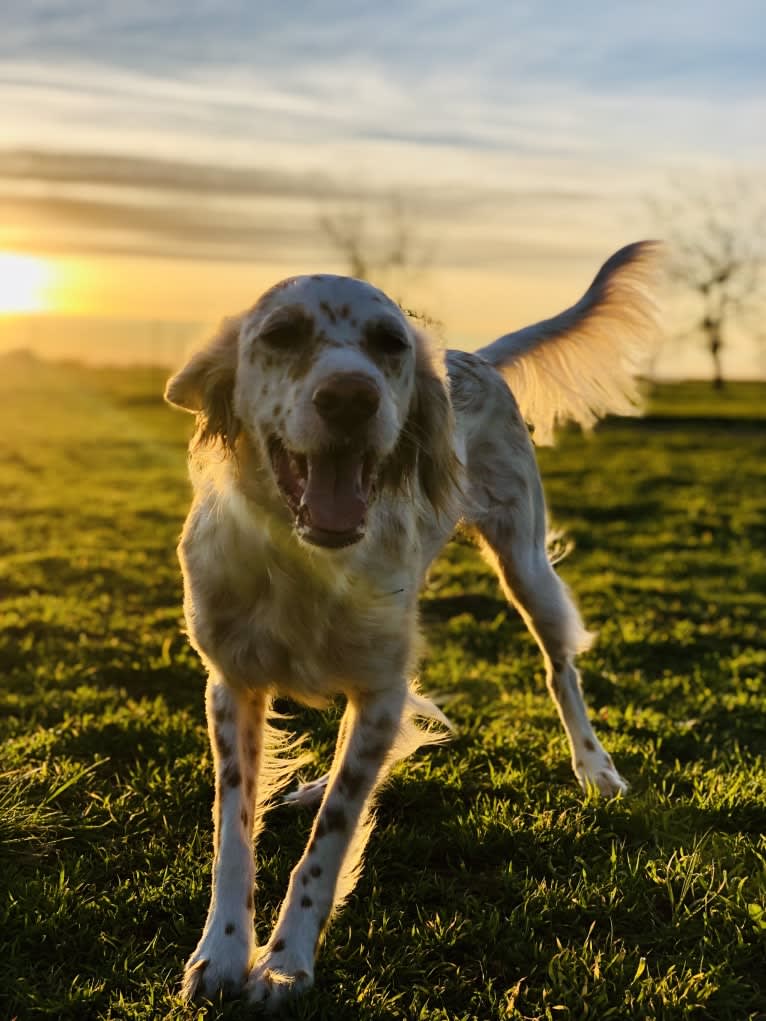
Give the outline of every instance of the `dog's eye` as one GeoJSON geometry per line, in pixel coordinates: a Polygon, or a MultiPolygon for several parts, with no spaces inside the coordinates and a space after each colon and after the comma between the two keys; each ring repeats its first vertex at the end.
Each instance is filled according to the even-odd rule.
{"type": "Polygon", "coordinates": [[[365,332],[367,341],[373,350],[381,354],[390,355],[402,355],[409,347],[409,342],[403,331],[394,323],[375,323],[369,325],[365,332]]]}
{"type": "Polygon", "coordinates": [[[260,341],[272,347],[281,348],[289,347],[299,343],[302,336],[302,331],[293,323],[284,323],[274,324],[268,327],[260,333],[259,338],[260,341]]]}
{"type": "Polygon", "coordinates": [[[303,343],[310,336],[312,329],[311,321],[303,314],[291,311],[278,313],[264,323],[258,335],[258,341],[271,347],[281,349],[295,347],[303,343]]]}

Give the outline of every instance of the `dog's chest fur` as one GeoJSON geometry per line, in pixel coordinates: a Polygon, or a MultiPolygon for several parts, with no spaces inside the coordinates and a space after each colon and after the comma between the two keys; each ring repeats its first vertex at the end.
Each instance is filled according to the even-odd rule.
{"type": "Polygon", "coordinates": [[[184,572],[187,620],[191,639],[201,655],[233,685],[250,688],[273,687],[306,703],[319,704],[335,693],[355,694],[383,689],[412,672],[419,654],[419,642],[415,640],[417,596],[423,570],[421,543],[411,515],[397,512],[396,506],[378,508],[365,546],[329,553],[308,549],[298,541],[287,524],[266,509],[252,506],[234,486],[222,492],[200,495],[190,514],[178,549],[184,572]]]}

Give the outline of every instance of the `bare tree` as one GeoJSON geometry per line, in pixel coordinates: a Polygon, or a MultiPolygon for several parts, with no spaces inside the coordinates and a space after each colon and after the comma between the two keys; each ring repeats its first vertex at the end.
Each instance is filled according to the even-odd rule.
{"type": "Polygon", "coordinates": [[[406,275],[408,280],[423,273],[429,257],[415,227],[415,217],[410,204],[399,194],[380,199],[356,200],[320,217],[320,229],[346,263],[348,272],[351,276],[373,282],[383,287],[400,288],[406,275]]]}
{"type": "Polygon", "coordinates": [[[762,186],[738,177],[723,182],[700,185],[676,184],[668,198],[653,203],[669,246],[667,267],[670,277],[694,296],[696,308],[691,325],[682,336],[700,336],[713,362],[713,387],[720,390],[724,385],[722,351],[732,342],[732,329],[754,327],[755,316],[766,306],[766,198],[762,186]]]}

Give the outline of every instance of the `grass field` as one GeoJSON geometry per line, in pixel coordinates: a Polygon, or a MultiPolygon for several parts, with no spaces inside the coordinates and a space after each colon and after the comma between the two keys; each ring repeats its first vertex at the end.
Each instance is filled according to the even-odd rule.
{"type": "MultiPolygon", "coordinates": [[[[289,1016],[329,1021],[509,1019],[766,1019],[766,387],[753,384],[716,396],[703,386],[663,387],[654,397],[655,418],[609,423],[588,440],[569,432],[541,460],[553,519],[575,542],[562,568],[599,640],[581,665],[598,732],[633,788],[627,798],[609,803],[583,800],[570,771],[565,741],[545,691],[539,653],[471,546],[453,543],[434,571],[422,605],[430,653],[423,672],[425,689],[445,693],[456,737],[400,766],[383,792],[363,878],[321,949],[315,989],[289,1016]]],[[[163,407],[159,370],[101,370],[6,362],[0,369],[0,671],[0,1018],[188,1019],[206,1015],[178,1000],[180,968],[195,944],[206,912],[211,852],[211,764],[203,718],[203,674],[180,631],[180,579],[174,549],[188,499],[184,447],[191,421],[163,407]]],[[[264,941],[310,824],[306,814],[282,808],[270,814],[260,847],[257,936],[264,941]]],[[[318,771],[329,761],[338,708],[325,713],[296,709],[295,728],[310,728],[318,771]]],[[[236,1002],[210,1014],[236,1020],[250,1013],[236,1002]]]]}

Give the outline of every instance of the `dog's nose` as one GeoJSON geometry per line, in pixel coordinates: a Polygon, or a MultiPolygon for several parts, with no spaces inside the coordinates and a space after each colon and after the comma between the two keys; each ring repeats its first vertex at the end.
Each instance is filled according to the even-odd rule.
{"type": "Polygon", "coordinates": [[[353,373],[339,373],[325,379],[315,390],[312,399],[317,410],[326,423],[334,428],[349,430],[364,424],[376,413],[380,402],[380,393],[374,381],[365,375],[353,373]]]}

